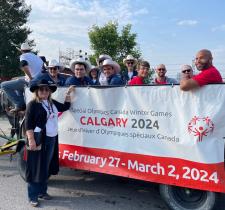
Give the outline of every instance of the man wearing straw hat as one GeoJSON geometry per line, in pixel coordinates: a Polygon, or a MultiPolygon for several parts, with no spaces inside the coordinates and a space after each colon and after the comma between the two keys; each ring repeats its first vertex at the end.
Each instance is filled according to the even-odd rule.
{"type": "Polygon", "coordinates": [[[87,60],[83,59],[85,58],[80,57],[80,58],[76,60],[72,60],[71,63],[70,67],[71,69],[74,73],[74,75],[66,79],[65,86],[69,86],[73,85],[80,86],[93,85],[93,84],[90,78],[86,76],[88,71],[89,71],[90,67],[90,65],[87,60]]]}
{"type": "Polygon", "coordinates": [[[1,85],[2,90],[5,92],[9,100],[13,103],[15,107],[9,111],[12,113],[17,112],[25,109],[25,103],[23,95],[25,85],[27,85],[30,80],[35,77],[38,73],[42,71],[43,63],[42,59],[38,56],[31,52],[31,48],[28,43],[23,43],[21,46],[20,50],[22,54],[20,57],[20,66],[21,70],[25,73],[25,78],[21,77],[15,80],[3,82],[1,85]]]}
{"type": "Polygon", "coordinates": [[[127,55],[127,56],[124,60],[123,58],[123,62],[127,69],[126,69],[124,73],[123,71],[122,78],[125,83],[128,83],[135,75],[136,77],[138,73],[135,69],[137,63],[137,59],[135,58],[131,55],[127,55]]]}
{"type": "Polygon", "coordinates": [[[103,71],[107,79],[107,84],[110,85],[124,85],[124,83],[119,74],[120,70],[120,68],[119,64],[114,61],[110,60],[111,59],[107,59],[105,60],[104,61],[102,67],[103,67],[103,71]]]}

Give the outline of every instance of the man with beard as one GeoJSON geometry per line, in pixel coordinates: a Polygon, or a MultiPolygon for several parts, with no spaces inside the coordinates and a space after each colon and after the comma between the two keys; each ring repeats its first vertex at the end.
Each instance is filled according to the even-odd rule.
{"type": "Polygon", "coordinates": [[[195,64],[198,70],[201,71],[198,75],[196,75],[189,79],[187,78],[182,79],[180,83],[180,89],[184,91],[187,91],[201,87],[208,84],[219,83],[223,83],[222,78],[218,70],[213,66],[212,61],[213,59],[212,54],[209,50],[205,49],[203,49],[198,52],[195,59],[195,64]]]}
{"type": "Polygon", "coordinates": [[[157,66],[156,71],[156,77],[154,81],[153,80],[153,84],[158,85],[172,84],[176,84],[178,83],[175,79],[167,77],[166,74],[167,71],[165,65],[163,64],[161,64],[157,66]]]}

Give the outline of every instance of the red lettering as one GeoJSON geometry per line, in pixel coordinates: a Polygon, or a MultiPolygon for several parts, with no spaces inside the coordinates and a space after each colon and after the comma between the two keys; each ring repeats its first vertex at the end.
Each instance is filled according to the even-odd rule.
{"type": "Polygon", "coordinates": [[[123,127],[127,127],[126,126],[128,119],[126,118],[127,119],[121,118],[123,125],[123,127]]]}
{"type": "Polygon", "coordinates": [[[103,126],[107,126],[106,118],[101,118],[101,123],[103,126]]]}
{"type": "Polygon", "coordinates": [[[100,126],[102,124],[98,123],[98,119],[99,118],[95,117],[95,124],[96,126],[100,126]]]}
{"type": "Polygon", "coordinates": [[[121,126],[121,119],[120,118],[116,118],[116,126],[122,127],[121,126]]]}
{"type": "Polygon", "coordinates": [[[82,125],[86,125],[87,124],[83,121],[85,118],[85,116],[83,116],[80,118],[80,122],[82,125]]]}
{"type": "Polygon", "coordinates": [[[115,126],[115,124],[112,118],[109,118],[108,125],[109,126],[115,126]]]}
{"type": "Polygon", "coordinates": [[[87,125],[92,124],[90,125],[94,125],[94,123],[91,117],[89,117],[87,121],[87,125]]]}

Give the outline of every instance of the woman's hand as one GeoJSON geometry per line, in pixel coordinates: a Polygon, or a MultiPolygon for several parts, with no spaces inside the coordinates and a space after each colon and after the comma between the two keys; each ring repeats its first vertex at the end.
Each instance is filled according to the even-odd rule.
{"type": "Polygon", "coordinates": [[[67,102],[71,102],[71,95],[70,97],[71,92],[75,92],[75,86],[70,86],[67,91],[66,93],[66,97],[65,101],[67,102]]]}
{"type": "Polygon", "coordinates": [[[31,138],[32,139],[28,139],[28,142],[30,150],[35,151],[37,147],[36,144],[35,140],[31,138]]]}
{"type": "Polygon", "coordinates": [[[67,91],[66,94],[67,95],[69,95],[73,92],[75,92],[75,86],[70,86],[67,91]]]}

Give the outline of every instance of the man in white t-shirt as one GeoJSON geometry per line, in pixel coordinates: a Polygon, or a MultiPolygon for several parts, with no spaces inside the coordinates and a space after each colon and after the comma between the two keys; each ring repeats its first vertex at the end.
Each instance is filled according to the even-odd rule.
{"type": "Polygon", "coordinates": [[[28,43],[23,43],[21,46],[21,51],[22,55],[20,57],[20,66],[21,70],[25,73],[25,77],[21,77],[15,80],[3,82],[1,83],[1,87],[2,89],[6,94],[8,98],[14,105],[14,109],[10,110],[10,112],[17,112],[25,109],[25,103],[23,95],[25,85],[27,85],[29,81],[42,71],[43,63],[42,59],[38,56],[31,52],[31,48],[28,43]]]}

